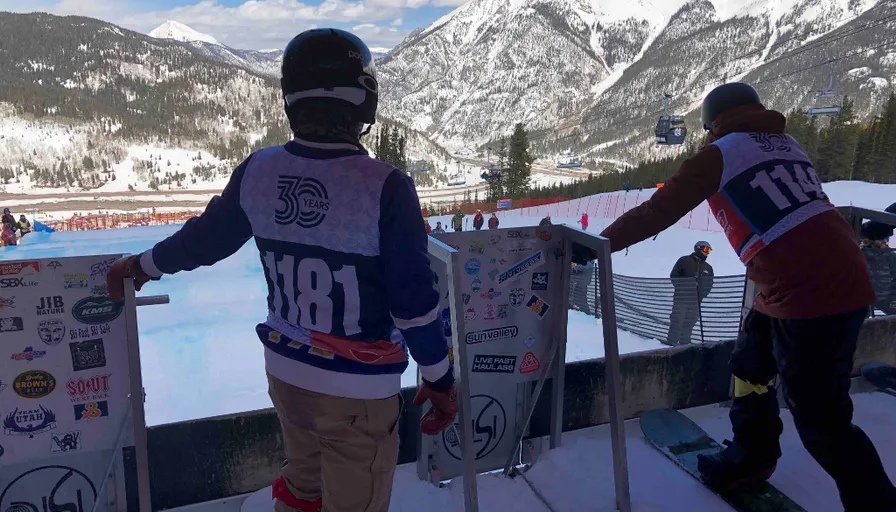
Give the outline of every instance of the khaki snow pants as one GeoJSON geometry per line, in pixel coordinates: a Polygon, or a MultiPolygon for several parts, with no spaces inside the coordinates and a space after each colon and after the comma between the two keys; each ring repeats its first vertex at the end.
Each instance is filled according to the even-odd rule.
{"type": "MultiPolygon", "coordinates": [[[[268,374],[269,392],[281,424],[284,449],[288,461],[281,471],[292,494],[302,500],[315,500],[322,497],[323,512],[388,512],[394,473],[397,462],[399,442],[397,423],[400,411],[400,400],[398,395],[385,399],[350,399],[321,394],[295,387],[268,374]]],[[[277,500],[274,512],[296,512],[293,508],[277,500]]]]}

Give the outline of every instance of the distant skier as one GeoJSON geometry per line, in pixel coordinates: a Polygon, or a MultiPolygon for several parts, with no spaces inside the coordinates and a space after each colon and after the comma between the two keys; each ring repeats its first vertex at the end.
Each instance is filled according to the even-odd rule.
{"type": "Polygon", "coordinates": [[[578,222],[581,226],[583,231],[587,231],[588,229],[589,222],[589,218],[587,213],[583,213],[581,218],[578,222]]]}
{"type": "Polygon", "coordinates": [[[32,231],[32,226],[23,213],[20,217],[18,224],[21,236],[23,237],[28,234],[32,231]]]}
{"type": "Polygon", "coordinates": [[[476,214],[475,214],[473,223],[475,231],[476,230],[481,230],[484,224],[484,217],[481,210],[477,210],[476,214]]]}
{"type": "Polygon", "coordinates": [[[673,297],[673,304],[670,317],[670,325],[667,338],[663,343],[672,346],[689,344],[693,330],[700,317],[700,309],[702,302],[712,289],[714,275],[712,266],[706,261],[712,250],[711,246],[708,242],[700,241],[695,244],[693,252],[678,259],[671,272],[670,276],[674,290],[673,297]]]}
{"type": "Polygon", "coordinates": [[[452,219],[452,227],[455,232],[459,232],[463,230],[463,226],[464,216],[461,210],[457,210],[455,214],[452,219]]]}
{"type": "Polygon", "coordinates": [[[13,246],[17,245],[16,232],[19,226],[10,212],[9,208],[4,208],[2,217],[0,217],[0,239],[4,246],[13,246]]]}
{"type": "Polygon", "coordinates": [[[744,83],[729,83],[712,90],[704,100],[702,114],[704,127],[709,133],[709,144],[688,160],[646,202],[629,211],[602,232],[616,252],[665,230],[706,199],[759,292],[731,356],[735,387],[731,412],[734,440],[723,452],[699,457],[698,468],[711,487],[730,490],[771,476],[781,455],[779,440],[783,427],[779,415],[774,376],[780,374],[796,428],[806,449],[835,481],[846,511],[896,511],[896,491],[883,467],[875,447],[862,430],[852,424],[853,407],[849,393],[851,372],[858,334],[869,306],[876,302],[868,271],[852,230],[830,203],[808,157],[797,141],[785,133],[785,116],[764,108],[755,90],[744,83]]]}
{"type": "Polygon", "coordinates": [[[882,223],[869,221],[863,224],[861,228],[861,248],[869,269],[873,288],[877,297],[877,301],[871,309],[871,314],[876,309],[881,311],[886,315],[896,314],[896,252],[889,247],[889,240],[895,228],[882,223]]]}
{"type": "Polygon", "coordinates": [[[499,219],[495,213],[492,213],[490,218],[489,219],[488,224],[488,228],[491,229],[498,229],[500,223],[499,219]]]}
{"type": "Polygon", "coordinates": [[[446,233],[445,229],[443,227],[441,222],[437,221],[436,227],[433,229],[432,233],[435,234],[442,234],[446,233]]]}
{"type": "Polygon", "coordinates": [[[593,287],[594,281],[594,277],[595,265],[593,260],[588,260],[583,263],[572,263],[572,270],[570,278],[570,293],[571,307],[588,314],[593,314],[593,309],[588,292],[593,287]]]}
{"type": "Polygon", "coordinates": [[[296,138],[284,145],[258,150],[237,167],[221,196],[212,199],[202,216],[191,218],[179,231],[142,254],[119,259],[108,273],[107,284],[112,299],[123,297],[123,277],[134,277],[137,290],[150,279],[213,264],[235,253],[252,237],[259,249],[268,290],[268,319],[255,328],[263,345],[271,399],[279,417],[287,463],[273,486],[276,511],[387,512],[398,454],[401,374],[408,366],[406,348],[416,360],[423,380],[413,403],[433,405],[421,418],[420,431],[433,436],[452,423],[457,409],[453,375],[429,261],[420,205],[410,178],[391,165],[369,157],[360,142],[364,126],[374,123],[378,89],[369,48],[355,35],[338,29],[315,29],[301,33],[289,43],[283,55],[281,84],[286,113],[296,138]]]}

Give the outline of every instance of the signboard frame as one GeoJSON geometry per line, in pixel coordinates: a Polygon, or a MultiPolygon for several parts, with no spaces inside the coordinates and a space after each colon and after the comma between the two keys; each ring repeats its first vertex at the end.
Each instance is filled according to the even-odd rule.
{"type": "MultiPolygon", "coordinates": [[[[609,240],[566,225],[560,226],[519,228],[453,233],[429,238],[429,251],[434,270],[442,282],[440,289],[443,301],[440,305],[452,349],[459,399],[459,409],[456,433],[460,447],[466,512],[478,511],[476,472],[504,468],[506,474],[514,464],[538,398],[547,379],[554,379],[551,395],[550,449],[561,445],[568,302],[573,242],[592,250],[597,261],[602,293],[600,297],[606,359],[614,473],[618,508],[623,512],[631,511],[623,418],[620,409],[622,398],[620,369],[612,279],[612,260],[609,240]],[[513,231],[517,239],[505,246],[508,253],[519,250],[524,256],[507,257],[508,268],[502,272],[487,274],[497,285],[516,282],[523,276],[530,278],[532,266],[526,252],[540,252],[545,259],[553,264],[538,289],[548,302],[535,295],[525,305],[547,322],[545,305],[550,304],[554,314],[553,329],[545,328],[550,333],[549,348],[542,353],[541,361],[546,364],[538,374],[534,391],[530,396],[531,381],[510,381],[496,385],[505,391],[495,389],[496,381],[473,377],[470,355],[477,351],[468,347],[466,322],[476,318],[476,308],[464,308],[471,296],[463,292],[468,277],[486,273],[479,258],[471,257],[465,261],[460,247],[469,245],[468,256],[474,246],[484,260],[490,255],[482,251],[482,237],[509,237],[513,231]],[[515,393],[516,397],[516,420],[512,448],[506,454],[506,464],[483,468],[477,461],[473,447],[473,417],[472,398],[503,393],[505,398],[515,393]],[[479,394],[479,386],[487,383],[488,395],[479,394]],[[547,277],[552,274],[555,286],[550,287],[547,277]]],[[[442,472],[437,466],[440,436],[421,435],[418,458],[418,476],[435,484],[458,474],[442,472]]],[[[501,359],[499,369],[509,365],[510,361],[501,359]]],[[[498,331],[493,339],[507,337],[498,331]]],[[[511,332],[512,337],[518,337],[520,332],[511,332]]]]}
{"type": "MultiPolygon", "coordinates": [[[[11,450],[0,464],[0,507],[4,510],[14,501],[38,506],[44,502],[57,507],[75,507],[80,512],[103,512],[108,511],[151,512],[145,418],[136,313],[137,300],[132,279],[125,280],[125,300],[113,301],[107,297],[105,281],[109,268],[119,254],[99,255],[9,260],[0,261],[12,273],[19,264],[22,270],[14,274],[16,283],[6,283],[5,296],[15,285],[20,304],[6,308],[4,318],[14,313],[19,321],[10,324],[18,328],[15,344],[4,343],[5,348],[17,347],[21,343],[37,348],[25,365],[6,365],[0,376],[12,380],[11,374],[21,371],[47,374],[57,380],[55,388],[40,392],[42,410],[51,411],[56,424],[43,432],[34,431],[14,437],[12,422],[1,437],[11,450]],[[78,367],[75,349],[89,342],[96,342],[96,358],[78,367]]],[[[27,396],[16,393],[4,398],[1,412],[6,419],[26,405],[27,396]]],[[[165,303],[166,298],[150,303],[165,303]]],[[[11,357],[5,351],[0,356],[11,357]]]]}

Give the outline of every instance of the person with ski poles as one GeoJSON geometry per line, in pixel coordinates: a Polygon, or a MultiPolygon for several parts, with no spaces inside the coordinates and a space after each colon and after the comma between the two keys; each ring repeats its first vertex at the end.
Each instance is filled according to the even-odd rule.
{"type": "Polygon", "coordinates": [[[700,309],[702,301],[710,293],[713,283],[713,267],[706,261],[712,249],[709,243],[704,241],[699,241],[694,246],[692,253],[678,259],[671,272],[670,277],[674,291],[669,330],[665,341],[659,341],[671,346],[690,344],[692,331],[701,315],[700,309]]]}
{"type": "Polygon", "coordinates": [[[779,439],[783,429],[777,404],[776,375],[780,375],[795,425],[807,450],[837,484],[842,504],[848,512],[896,510],[896,491],[871,440],[852,420],[853,408],[848,388],[858,334],[869,306],[876,301],[867,268],[854,233],[828,199],[807,155],[797,141],[785,133],[785,116],[763,106],[756,91],[745,83],[729,83],[712,90],[703,101],[702,116],[709,143],[683,164],[649,200],[626,213],[602,232],[616,252],[666,230],[705,199],[759,292],[745,320],[731,360],[735,383],[731,415],[734,438],[722,452],[699,456],[698,468],[704,480],[718,490],[733,490],[770,477],[781,454],[779,439]]]}
{"type": "Polygon", "coordinates": [[[457,409],[453,367],[439,312],[439,297],[430,265],[420,205],[411,179],[390,164],[371,158],[359,141],[375,121],[378,86],[369,49],[356,35],[337,29],[313,29],[301,33],[288,44],[283,56],[281,87],[285,109],[294,137],[289,143],[256,151],[237,167],[221,196],[214,197],[202,214],[187,221],[181,229],[146,252],[116,260],[106,277],[110,298],[122,299],[125,277],[134,278],[138,290],[151,279],[212,264],[230,256],[254,237],[268,289],[268,317],[255,328],[263,347],[270,393],[280,424],[287,461],[273,485],[276,512],[387,512],[398,455],[401,375],[408,365],[407,352],[416,360],[422,379],[414,404],[432,404],[420,421],[421,432],[433,436],[453,423],[457,409]]]}

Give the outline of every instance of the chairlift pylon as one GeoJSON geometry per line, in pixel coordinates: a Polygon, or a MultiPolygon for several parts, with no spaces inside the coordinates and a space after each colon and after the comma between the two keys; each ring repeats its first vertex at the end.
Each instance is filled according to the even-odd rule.
{"type": "Polygon", "coordinates": [[[814,93],[815,99],[812,104],[805,110],[805,114],[812,117],[823,116],[831,116],[839,114],[842,110],[843,96],[833,87],[834,73],[833,60],[829,61],[831,65],[829,71],[829,82],[827,87],[814,91],[810,91],[810,95],[814,93]]]}
{"type": "Polygon", "coordinates": [[[671,104],[672,94],[664,92],[664,102],[663,115],[658,119],[655,131],[656,144],[661,145],[678,145],[683,144],[687,134],[687,129],[684,120],[684,116],[671,114],[671,104]]]}

